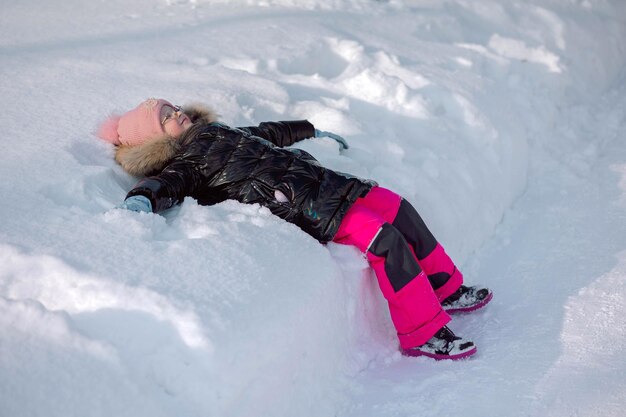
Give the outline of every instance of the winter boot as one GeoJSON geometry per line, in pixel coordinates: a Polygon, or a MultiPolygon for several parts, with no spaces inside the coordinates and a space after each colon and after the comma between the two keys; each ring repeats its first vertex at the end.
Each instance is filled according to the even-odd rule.
{"type": "Polygon", "coordinates": [[[457,336],[445,325],[427,342],[423,345],[417,347],[406,349],[402,349],[402,354],[408,356],[425,356],[439,360],[447,359],[456,360],[471,356],[477,351],[476,347],[473,342],[461,338],[457,336]]]}
{"type": "Polygon", "coordinates": [[[486,305],[493,298],[493,293],[487,288],[480,288],[476,286],[469,287],[462,285],[457,291],[445,299],[441,304],[442,308],[448,313],[457,313],[470,312],[478,309],[486,305]]]}

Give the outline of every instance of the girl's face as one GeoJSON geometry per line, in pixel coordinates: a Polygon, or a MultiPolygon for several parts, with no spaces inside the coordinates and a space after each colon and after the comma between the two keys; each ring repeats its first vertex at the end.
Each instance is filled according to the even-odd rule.
{"type": "Polygon", "coordinates": [[[192,123],[188,116],[183,113],[180,107],[173,107],[167,104],[162,106],[160,114],[161,125],[166,133],[175,138],[179,137],[184,132],[192,125],[192,123]]]}

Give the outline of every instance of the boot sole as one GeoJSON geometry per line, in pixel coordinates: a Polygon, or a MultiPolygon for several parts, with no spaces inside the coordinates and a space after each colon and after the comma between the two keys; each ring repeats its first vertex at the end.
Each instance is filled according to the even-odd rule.
{"type": "Polygon", "coordinates": [[[493,297],[493,293],[491,292],[490,292],[487,297],[477,304],[472,306],[460,308],[453,308],[447,309],[444,307],[443,309],[448,313],[468,313],[479,309],[483,307],[491,301],[493,297]]]}
{"type": "Polygon", "coordinates": [[[424,356],[437,360],[458,360],[466,358],[473,355],[478,351],[475,345],[473,348],[464,352],[454,355],[450,355],[431,353],[420,351],[416,349],[401,349],[401,353],[405,356],[415,357],[424,356]]]}

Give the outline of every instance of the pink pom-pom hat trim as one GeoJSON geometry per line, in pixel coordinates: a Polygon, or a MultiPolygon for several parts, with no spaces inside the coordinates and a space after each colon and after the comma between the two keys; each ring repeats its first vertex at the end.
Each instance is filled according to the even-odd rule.
{"type": "Polygon", "coordinates": [[[99,128],[97,134],[100,138],[106,141],[115,145],[121,145],[118,129],[119,123],[121,116],[113,115],[102,123],[99,128]]]}

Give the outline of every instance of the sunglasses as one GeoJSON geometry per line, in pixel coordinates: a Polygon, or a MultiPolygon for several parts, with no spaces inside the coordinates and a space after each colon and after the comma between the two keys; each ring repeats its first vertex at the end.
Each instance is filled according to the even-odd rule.
{"type": "Polygon", "coordinates": [[[168,106],[164,106],[163,109],[167,112],[163,115],[162,116],[161,125],[165,126],[165,123],[171,119],[177,118],[180,114],[182,110],[181,106],[176,105],[172,107],[168,106]]]}

